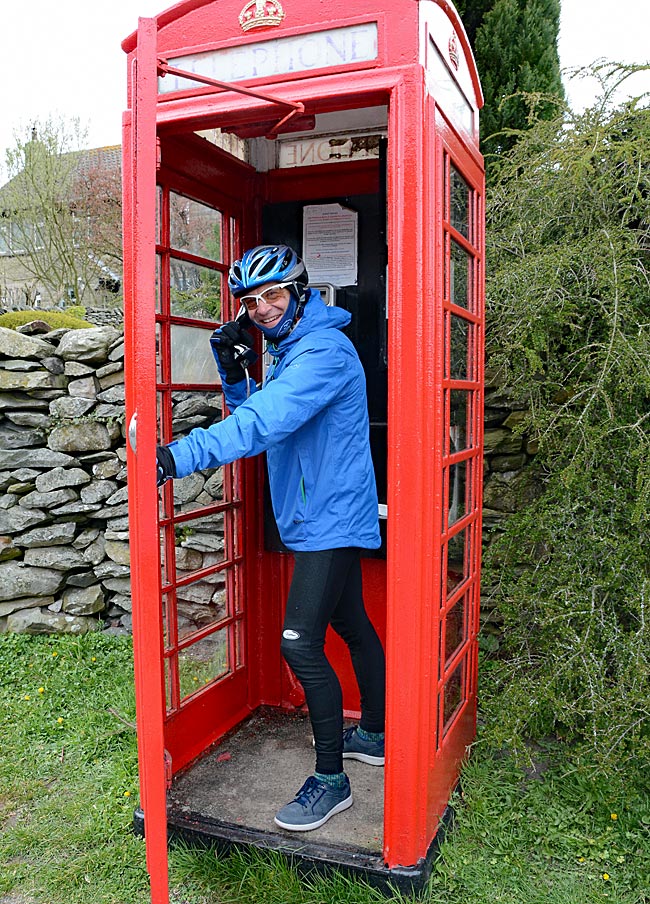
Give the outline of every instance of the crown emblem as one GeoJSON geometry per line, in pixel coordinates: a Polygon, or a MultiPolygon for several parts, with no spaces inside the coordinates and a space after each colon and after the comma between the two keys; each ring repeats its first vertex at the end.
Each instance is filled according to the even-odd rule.
{"type": "Polygon", "coordinates": [[[455,32],[452,32],[448,44],[449,57],[452,64],[457,71],[459,67],[459,55],[457,39],[455,32]]]}
{"type": "Polygon", "coordinates": [[[251,0],[244,7],[239,15],[239,22],[244,32],[254,28],[269,26],[280,26],[282,19],[286,16],[279,0],[251,0]]]}

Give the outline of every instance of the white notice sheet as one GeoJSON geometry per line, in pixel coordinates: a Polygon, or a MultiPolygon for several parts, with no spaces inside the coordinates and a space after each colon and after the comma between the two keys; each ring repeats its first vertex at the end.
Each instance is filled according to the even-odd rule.
{"type": "Polygon", "coordinates": [[[357,259],[358,213],[336,203],[318,205],[306,205],[303,210],[303,256],[309,276],[310,283],[330,283],[336,286],[357,285],[357,259]]]}

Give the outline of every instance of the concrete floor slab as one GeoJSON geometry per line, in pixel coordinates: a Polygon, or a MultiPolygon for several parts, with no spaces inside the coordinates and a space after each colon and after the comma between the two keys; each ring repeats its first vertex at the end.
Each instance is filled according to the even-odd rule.
{"type": "Polygon", "coordinates": [[[351,782],[354,803],[351,808],[333,817],[321,828],[305,833],[288,832],[277,827],[273,821],[274,814],[295,795],[315,765],[311,728],[308,717],[301,712],[289,713],[271,708],[261,708],[229,734],[194,765],[175,778],[168,800],[170,823],[174,823],[174,814],[200,822],[200,817],[260,831],[295,840],[298,836],[305,841],[349,847],[370,855],[381,856],[383,841],[383,769],[347,759],[344,765],[351,782]]]}

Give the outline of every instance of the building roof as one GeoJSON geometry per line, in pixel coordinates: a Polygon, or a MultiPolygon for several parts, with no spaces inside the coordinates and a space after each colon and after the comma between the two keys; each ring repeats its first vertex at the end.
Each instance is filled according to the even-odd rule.
{"type": "MultiPolygon", "coordinates": [[[[102,147],[69,152],[61,155],[62,159],[71,163],[70,168],[62,167],[62,171],[65,175],[68,186],[68,193],[73,190],[74,183],[80,178],[86,177],[95,171],[102,171],[119,174],[121,170],[121,145],[112,145],[102,147]]],[[[23,171],[13,176],[10,180],[0,187],[0,212],[2,212],[3,205],[16,189],[19,189],[23,176],[23,171]]],[[[32,138],[32,142],[43,147],[37,138],[32,138]]],[[[31,142],[25,147],[28,154],[31,142]]],[[[65,186],[62,186],[62,193],[65,193],[65,186]]]]}

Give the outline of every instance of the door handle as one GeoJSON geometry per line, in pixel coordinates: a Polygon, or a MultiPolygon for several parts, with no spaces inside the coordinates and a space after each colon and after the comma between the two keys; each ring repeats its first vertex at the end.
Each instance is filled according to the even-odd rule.
{"type": "Polygon", "coordinates": [[[129,443],[131,447],[133,452],[136,453],[137,439],[137,411],[132,414],[130,419],[127,432],[129,443]]]}

